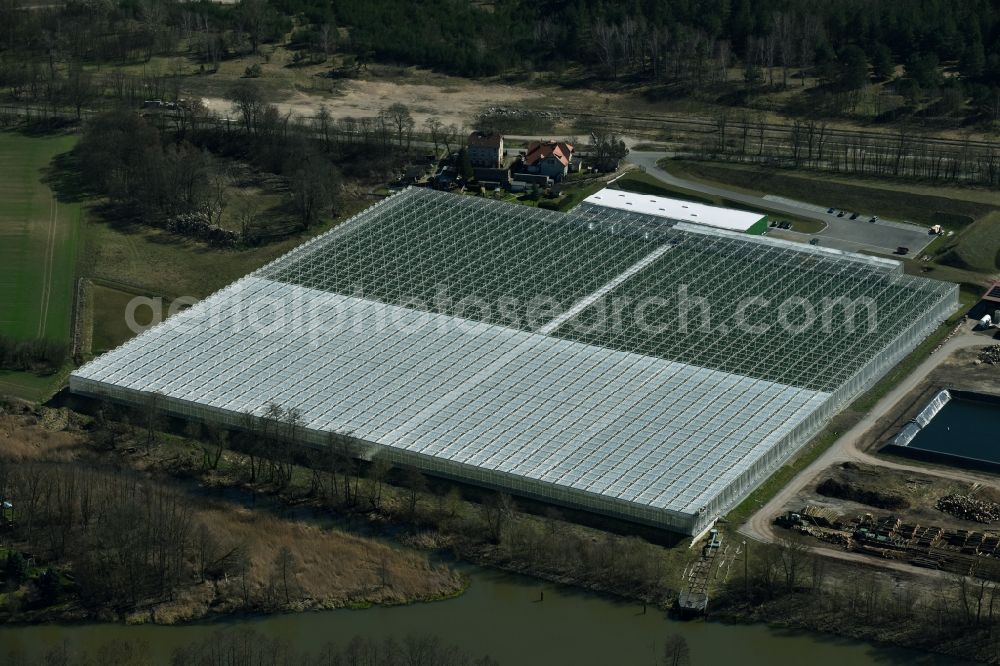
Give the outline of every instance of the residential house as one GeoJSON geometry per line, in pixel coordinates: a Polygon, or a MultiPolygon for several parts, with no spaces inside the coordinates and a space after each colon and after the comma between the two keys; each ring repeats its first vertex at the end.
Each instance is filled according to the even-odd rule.
{"type": "Polygon", "coordinates": [[[573,145],[566,142],[546,141],[542,142],[531,142],[523,159],[524,165],[528,172],[545,175],[557,181],[567,174],[571,162],[573,158],[573,145]]]}
{"type": "Polygon", "coordinates": [[[466,149],[472,167],[491,168],[499,168],[503,165],[504,153],[503,136],[495,132],[474,131],[468,136],[466,149]]]}

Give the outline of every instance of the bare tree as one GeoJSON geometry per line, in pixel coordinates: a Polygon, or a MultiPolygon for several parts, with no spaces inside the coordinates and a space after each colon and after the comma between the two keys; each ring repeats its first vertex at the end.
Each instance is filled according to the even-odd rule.
{"type": "Polygon", "coordinates": [[[723,109],[716,114],[715,119],[716,129],[718,133],[715,152],[720,155],[725,155],[727,151],[727,130],[729,122],[729,110],[723,109]]]}
{"type": "Polygon", "coordinates": [[[240,117],[243,126],[246,132],[251,135],[256,135],[267,105],[266,105],[256,84],[248,81],[242,81],[235,84],[227,93],[227,98],[233,105],[233,112],[240,117]]]}
{"type": "Polygon", "coordinates": [[[232,181],[229,170],[224,166],[220,165],[210,169],[205,179],[204,196],[202,200],[202,209],[205,216],[212,225],[221,226],[222,218],[228,203],[228,189],[232,181]]]}
{"type": "Polygon", "coordinates": [[[249,39],[252,53],[258,53],[259,44],[263,36],[267,18],[268,8],[266,0],[241,0],[238,9],[238,16],[243,28],[249,39]]]}
{"type": "Polygon", "coordinates": [[[794,49],[794,22],[792,16],[783,12],[775,12],[772,16],[773,33],[775,37],[779,61],[782,69],[782,88],[787,88],[788,69],[792,61],[794,49]]]}
{"type": "Polygon", "coordinates": [[[303,228],[308,229],[317,223],[323,215],[328,213],[336,201],[336,196],[340,186],[339,174],[322,156],[314,155],[300,159],[291,171],[290,186],[293,204],[299,213],[303,228]]]}
{"type": "Polygon", "coordinates": [[[246,245],[252,245],[257,242],[259,231],[259,206],[254,198],[247,196],[241,196],[237,204],[235,213],[240,229],[240,234],[242,242],[246,245]]]}
{"type": "Polygon", "coordinates": [[[808,560],[808,550],[801,540],[789,539],[779,541],[780,562],[784,576],[785,588],[787,592],[794,592],[798,585],[801,572],[808,560]]]}
{"type": "Polygon", "coordinates": [[[482,516],[489,536],[494,543],[500,543],[504,533],[515,515],[516,509],[512,498],[507,493],[498,493],[488,498],[481,505],[482,516]]]}
{"type": "Polygon", "coordinates": [[[297,561],[295,556],[291,549],[287,546],[282,546],[276,558],[275,563],[276,574],[284,596],[286,604],[290,604],[292,593],[296,591],[296,573],[297,561]]]}
{"type": "Polygon", "coordinates": [[[420,496],[427,491],[427,482],[426,478],[420,471],[415,468],[410,467],[405,470],[405,482],[404,484],[407,489],[408,520],[412,523],[416,520],[416,517],[420,496]]]}
{"type": "Polygon", "coordinates": [[[92,75],[86,71],[78,64],[72,64],[69,69],[64,88],[66,100],[75,108],[77,119],[81,119],[82,108],[91,102],[97,95],[92,75]]]}
{"type": "Polygon", "coordinates": [[[239,582],[241,596],[244,608],[250,608],[250,603],[251,581],[250,582],[251,564],[249,556],[244,548],[240,548],[234,552],[233,563],[233,570],[239,582]]]}
{"type": "Polygon", "coordinates": [[[163,394],[154,391],[147,394],[144,398],[141,412],[145,435],[145,445],[147,454],[156,442],[158,430],[161,426],[162,416],[162,412],[161,414],[163,394]]]}
{"type": "Polygon", "coordinates": [[[412,131],[414,125],[414,121],[407,106],[398,102],[391,105],[382,112],[384,116],[395,130],[397,137],[397,142],[399,146],[403,146],[404,137],[408,131],[412,131]]]}
{"type": "Polygon", "coordinates": [[[609,76],[613,79],[617,79],[618,63],[618,56],[620,48],[620,41],[618,28],[614,25],[600,20],[592,26],[591,32],[599,60],[609,76]]]}
{"type": "Polygon", "coordinates": [[[331,121],[331,113],[326,105],[322,105],[313,121],[314,128],[321,138],[323,142],[324,151],[329,152],[331,147],[331,139],[330,134],[332,122],[331,121]]]}
{"type": "Polygon", "coordinates": [[[690,659],[690,648],[685,638],[679,634],[670,634],[664,642],[661,664],[663,666],[689,666],[691,662],[690,659]]]}
{"type": "Polygon", "coordinates": [[[441,140],[448,155],[451,154],[452,145],[455,144],[462,129],[456,124],[452,124],[441,128],[441,140]]]}
{"type": "Polygon", "coordinates": [[[375,455],[368,470],[369,491],[368,498],[372,509],[377,510],[381,509],[382,497],[384,485],[392,469],[392,464],[386,456],[382,455],[375,455]]]}
{"type": "Polygon", "coordinates": [[[435,158],[438,156],[439,146],[442,141],[442,132],[444,128],[442,121],[438,117],[431,116],[426,119],[424,125],[434,145],[435,158]]]}

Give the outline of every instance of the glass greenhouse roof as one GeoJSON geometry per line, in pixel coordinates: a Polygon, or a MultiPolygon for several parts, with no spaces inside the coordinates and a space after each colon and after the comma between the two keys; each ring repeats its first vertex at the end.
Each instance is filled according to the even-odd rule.
{"type": "Polygon", "coordinates": [[[81,374],[92,380],[138,391],[154,392],[237,413],[262,412],[269,401],[300,409],[306,427],[342,433],[379,444],[668,509],[689,513],[704,504],[713,488],[735,476],[825,396],[818,392],[477,322],[455,323],[452,318],[250,276],[121,348],[88,364],[81,374]],[[271,307],[251,332],[233,329],[232,323],[251,302],[289,303],[298,301],[299,318],[284,322],[271,307]],[[719,476],[704,474],[718,468],[719,476]]]}
{"type": "Polygon", "coordinates": [[[892,262],[687,226],[614,209],[584,206],[568,214],[412,188],[382,202],[73,373],[72,390],[116,396],[157,392],[205,414],[262,414],[269,403],[298,409],[308,430],[342,434],[468,471],[469,480],[543,494],[569,488],[596,506],[606,499],[692,516],[745,477],[759,482],[764,460],[778,460],[780,443],[797,437],[839,388],[885,350],[917,343],[902,339],[900,325],[954,301],[954,286],[908,277],[892,262]],[[868,300],[857,312],[854,332],[847,330],[848,308],[834,305],[824,321],[823,298],[869,299],[875,315],[870,323],[868,300]],[[803,302],[813,308],[816,322],[802,326],[803,302]],[[797,308],[780,310],[791,299],[797,308]]]}

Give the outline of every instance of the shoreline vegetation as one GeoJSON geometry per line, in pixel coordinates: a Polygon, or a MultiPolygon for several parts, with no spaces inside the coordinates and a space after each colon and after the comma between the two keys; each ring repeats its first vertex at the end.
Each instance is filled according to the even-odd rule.
{"type": "Polygon", "coordinates": [[[452,566],[432,562],[423,552],[343,529],[327,517],[293,504],[277,503],[240,490],[224,494],[176,473],[177,450],[165,446],[154,454],[128,439],[120,449],[97,451],[87,439],[83,418],[69,410],[41,408],[11,399],[0,408],[0,493],[6,503],[0,528],[0,622],[17,623],[104,621],[165,624],[200,620],[218,616],[408,604],[452,598],[464,592],[468,580],[452,566]]]}

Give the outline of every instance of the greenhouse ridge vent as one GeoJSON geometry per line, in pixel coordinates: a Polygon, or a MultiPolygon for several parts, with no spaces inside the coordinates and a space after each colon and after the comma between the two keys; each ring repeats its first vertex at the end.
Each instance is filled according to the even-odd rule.
{"type": "Polygon", "coordinates": [[[346,440],[357,443],[364,457],[378,456],[431,474],[690,534],[697,533],[753,490],[847,403],[886,373],[957,307],[957,286],[905,275],[898,262],[770,239],[587,201],[565,213],[412,187],[375,205],[72,373],[69,386],[74,393],[142,405],[153,395],[166,413],[242,428],[263,417],[272,403],[299,412],[303,444],[319,447],[346,440]],[[780,329],[788,301],[799,305],[794,330],[780,329]],[[736,325],[746,303],[752,325],[736,325]]]}

